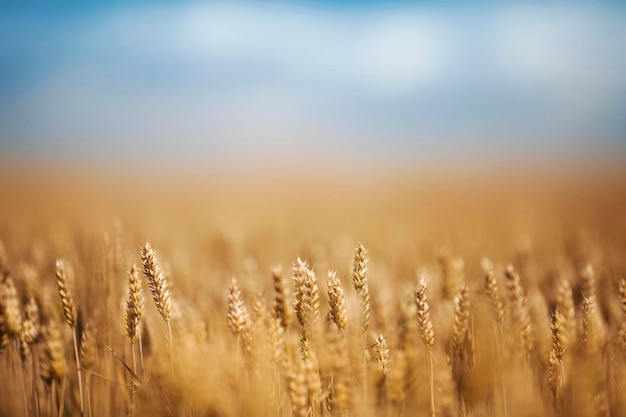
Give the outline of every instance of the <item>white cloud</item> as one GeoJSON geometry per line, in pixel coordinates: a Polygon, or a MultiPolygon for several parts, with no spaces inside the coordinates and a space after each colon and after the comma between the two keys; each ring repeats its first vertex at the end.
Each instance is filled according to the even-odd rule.
{"type": "Polygon", "coordinates": [[[115,16],[101,23],[95,41],[113,48],[129,49],[138,54],[168,56],[186,62],[211,62],[223,60],[239,60],[283,74],[286,78],[297,77],[324,79],[341,84],[358,84],[358,88],[402,91],[418,87],[431,80],[445,69],[448,48],[446,26],[436,14],[427,15],[411,12],[384,11],[380,13],[360,13],[355,16],[277,5],[227,3],[223,4],[192,4],[115,16]]]}
{"type": "Polygon", "coordinates": [[[520,88],[526,89],[541,97],[551,111],[547,116],[561,118],[575,124],[585,120],[595,120],[605,109],[618,105],[626,92],[626,49],[620,46],[626,42],[626,28],[623,14],[612,14],[593,9],[562,4],[550,7],[526,6],[512,6],[495,15],[495,31],[498,35],[495,57],[503,77],[520,88]]]}
{"type": "MultiPolygon", "coordinates": [[[[335,140],[354,141],[364,138],[382,148],[393,141],[398,150],[416,138],[467,138],[502,137],[507,140],[533,133],[567,136],[579,130],[602,131],[607,123],[607,113],[623,110],[626,85],[625,14],[570,6],[501,6],[495,9],[434,8],[386,7],[349,12],[339,9],[256,3],[222,3],[190,3],[117,10],[66,28],[76,36],[58,56],[63,65],[48,61],[42,67],[62,70],[43,72],[19,107],[7,105],[9,111],[24,111],[24,137],[83,138],[113,138],[166,140],[173,138],[187,144],[207,143],[218,148],[234,150],[239,146],[268,151],[285,148],[285,144],[324,140],[322,147],[335,140]]],[[[475,139],[483,146],[489,140],[475,139]]]]}

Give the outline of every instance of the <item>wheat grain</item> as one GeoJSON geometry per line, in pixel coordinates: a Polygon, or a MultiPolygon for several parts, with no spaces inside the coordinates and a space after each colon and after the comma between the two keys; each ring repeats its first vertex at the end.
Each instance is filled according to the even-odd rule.
{"type": "Polygon", "coordinates": [[[287,384],[289,394],[291,402],[292,414],[295,417],[307,417],[309,410],[308,390],[306,378],[305,364],[301,361],[289,361],[288,366],[288,370],[286,374],[287,384]]]}
{"type": "Polygon", "coordinates": [[[346,304],[343,291],[339,279],[334,271],[329,271],[328,274],[327,288],[330,308],[329,315],[330,318],[342,332],[345,331],[347,323],[347,313],[346,304]]]}
{"type": "Polygon", "coordinates": [[[280,324],[283,329],[287,328],[293,319],[293,315],[289,300],[289,293],[282,275],[282,269],[279,265],[271,269],[273,279],[274,297],[274,301],[272,313],[275,319],[279,320],[280,324]]]}
{"type": "Polygon", "coordinates": [[[591,264],[587,264],[581,272],[580,274],[581,280],[581,284],[583,296],[587,298],[597,298],[597,284],[594,270],[591,264]]]}
{"type": "Polygon", "coordinates": [[[469,332],[470,304],[469,299],[469,289],[466,284],[462,284],[458,295],[454,299],[454,317],[452,337],[452,347],[453,357],[460,358],[463,349],[469,332]]]}
{"type": "Polygon", "coordinates": [[[72,328],[75,328],[76,324],[76,317],[77,315],[75,306],[68,283],[65,268],[65,264],[63,260],[58,259],[56,262],[56,275],[57,287],[61,302],[66,323],[72,328]]]}
{"type": "Polygon", "coordinates": [[[22,326],[22,318],[20,310],[19,301],[14,283],[11,277],[6,277],[3,282],[0,283],[0,326],[1,332],[5,334],[9,337],[17,337],[20,333],[22,326]]]}
{"type": "Polygon", "coordinates": [[[576,313],[574,304],[573,293],[570,285],[567,280],[562,280],[559,285],[557,295],[557,310],[558,310],[565,329],[565,333],[569,341],[574,341],[576,338],[576,313]]]}
{"type": "Polygon", "coordinates": [[[166,278],[163,274],[156,253],[149,242],[146,242],[141,251],[141,256],[144,274],[147,279],[149,289],[158,312],[167,323],[171,318],[172,304],[168,287],[168,282],[166,278]]]}
{"type": "Polygon", "coordinates": [[[417,308],[417,317],[421,336],[424,343],[429,350],[432,350],[434,343],[434,332],[432,322],[430,315],[430,308],[428,303],[427,288],[427,284],[423,277],[421,278],[419,283],[415,290],[415,300],[417,308]]]}
{"type": "Polygon", "coordinates": [[[419,324],[420,334],[427,349],[427,352],[429,364],[430,408],[431,416],[435,417],[434,386],[434,368],[433,349],[435,338],[433,327],[430,315],[430,308],[428,303],[427,288],[427,284],[423,277],[422,277],[415,290],[415,298],[417,309],[417,316],[419,324]]]}
{"type": "Polygon", "coordinates": [[[89,322],[85,327],[82,333],[81,339],[80,350],[80,360],[81,364],[84,369],[88,370],[92,368],[95,362],[96,349],[95,342],[95,337],[93,333],[92,326],[89,322]]]}
{"type": "Polygon", "coordinates": [[[135,264],[133,264],[129,270],[127,283],[128,289],[128,296],[126,305],[125,326],[126,334],[133,342],[136,337],[139,330],[140,332],[140,323],[142,318],[144,306],[144,299],[141,286],[141,282],[135,264]]]}
{"type": "Polygon", "coordinates": [[[303,358],[308,358],[313,348],[313,339],[317,337],[319,324],[320,293],[316,277],[313,271],[308,268],[307,264],[298,258],[293,268],[293,277],[295,288],[295,294],[294,307],[296,315],[301,327],[300,344],[300,350],[303,358]]]}
{"type": "Polygon", "coordinates": [[[521,280],[519,275],[510,264],[505,270],[505,274],[507,281],[507,287],[509,300],[512,308],[512,316],[518,327],[518,331],[520,335],[522,351],[525,361],[529,361],[531,352],[534,347],[534,339],[533,335],[532,322],[528,305],[528,301],[521,284],[521,280]]]}
{"type": "Polygon", "coordinates": [[[60,331],[56,322],[52,321],[45,327],[44,338],[44,343],[42,351],[42,357],[40,361],[40,376],[48,385],[54,381],[59,382],[64,378],[67,373],[67,365],[65,360],[63,344],[60,331]]]}
{"type": "Polygon", "coordinates": [[[600,315],[595,298],[584,297],[582,308],[582,332],[581,341],[583,349],[589,356],[594,356],[603,348],[606,338],[606,331],[604,323],[600,315]]]}
{"type": "Polygon", "coordinates": [[[376,340],[374,347],[374,357],[376,361],[379,373],[382,381],[385,381],[389,372],[390,368],[389,347],[386,338],[381,334],[379,334],[376,340]]]}
{"type": "Polygon", "coordinates": [[[500,293],[499,291],[497,279],[493,270],[493,265],[488,259],[484,258],[482,261],[482,266],[485,277],[485,290],[491,303],[492,314],[497,325],[501,336],[501,343],[503,338],[502,333],[504,328],[505,316],[505,311],[500,293]]]}
{"type": "Polygon", "coordinates": [[[250,350],[250,327],[251,325],[249,313],[241,297],[241,290],[240,290],[236,280],[233,276],[229,287],[228,300],[228,308],[227,319],[228,325],[232,332],[239,340],[240,336],[244,341],[246,350],[250,350]]]}
{"type": "Polygon", "coordinates": [[[355,251],[352,275],[352,282],[357,294],[359,304],[361,329],[364,334],[366,333],[369,326],[370,314],[370,299],[366,265],[368,261],[366,249],[363,244],[359,242],[355,251]]]}

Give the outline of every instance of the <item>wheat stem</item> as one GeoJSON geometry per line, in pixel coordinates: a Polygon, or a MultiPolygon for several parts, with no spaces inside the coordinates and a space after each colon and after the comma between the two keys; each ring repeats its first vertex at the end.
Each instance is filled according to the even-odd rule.
{"type": "Polygon", "coordinates": [[[75,355],[77,367],[78,381],[79,385],[80,405],[80,415],[84,417],[84,398],[82,382],[82,375],[80,358],[78,349],[77,336],[77,330],[75,326],[72,333],[73,337],[75,355]]]}
{"type": "Polygon", "coordinates": [[[169,347],[170,365],[171,373],[173,374],[174,365],[173,364],[173,359],[172,340],[172,336],[171,319],[167,321],[169,336],[169,347]]]}
{"type": "Polygon", "coordinates": [[[430,396],[430,412],[432,417],[436,416],[435,406],[434,393],[434,359],[432,349],[428,347],[427,352],[429,363],[429,374],[430,396]]]}

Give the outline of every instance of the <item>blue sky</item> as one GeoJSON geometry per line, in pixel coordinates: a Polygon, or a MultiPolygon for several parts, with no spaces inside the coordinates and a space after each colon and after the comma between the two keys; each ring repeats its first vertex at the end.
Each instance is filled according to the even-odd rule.
{"type": "Polygon", "coordinates": [[[617,3],[545,2],[513,3],[463,2],[180,2],[110,2],[20,3],[0,6],[0,152],[50,155],[80,153],[86,155],[178,155],[237,163],[261,154],[287,158],[306,152],[316,155],[349,154],[355,149],[379,155],[413,155],[518,152],[550,154],[625,151],[626,139],[626,8],[617,3]]]}

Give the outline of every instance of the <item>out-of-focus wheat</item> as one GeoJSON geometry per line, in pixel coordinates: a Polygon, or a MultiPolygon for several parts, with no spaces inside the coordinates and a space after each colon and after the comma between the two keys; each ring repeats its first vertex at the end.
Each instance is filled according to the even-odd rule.
{"type": "Polygon", "coordinates": [[[57,287],[63,308],[65,320],[72,330],[77,371],[79,385],[80,405],[80,412],[81,416],[84,415],[84,410],[82,380],[82,374],[79,356],[77,330],[76,326],[77,322],[77,313],[72,295],[70,291],[65,269],[65,262],[62,260],[56,260],[56,275],[57,287]]]}
{"type": "Polygon", "coordinates": [[[282,268],[279,266],[272,268],[272,273],[274,293],[273,317],[280,322],[281,328],[286,329],[293,319],[292,310],[289,301],[289,292],[282,275],[282,268]]]}
{"type": "Polygon", "coordinates": [[[530,356],[534,346],[534,339],[532,321],[528,304],[528,300],[521,284],[521,280],[519,275],[510,264],[505,270],[505,274],[507,281],[508,298],[511,305],[511,314],[517,327],[516,330],[519,335],[522,349],[522,355],[526,363],[530,360],[530,356]]]}
{"type": "Polygon", "coordinates": [[[435,416],[434,383],[434,366],[433,349],[435,338],[428,300],[427,289],[427,284],[423,276],[415,290],[415,299],[417,307],[417,316],[419,324],[420,334],[426,347],[430,371],[429,373],[430,383],[430,408],[431,416],[435,416]]]}

